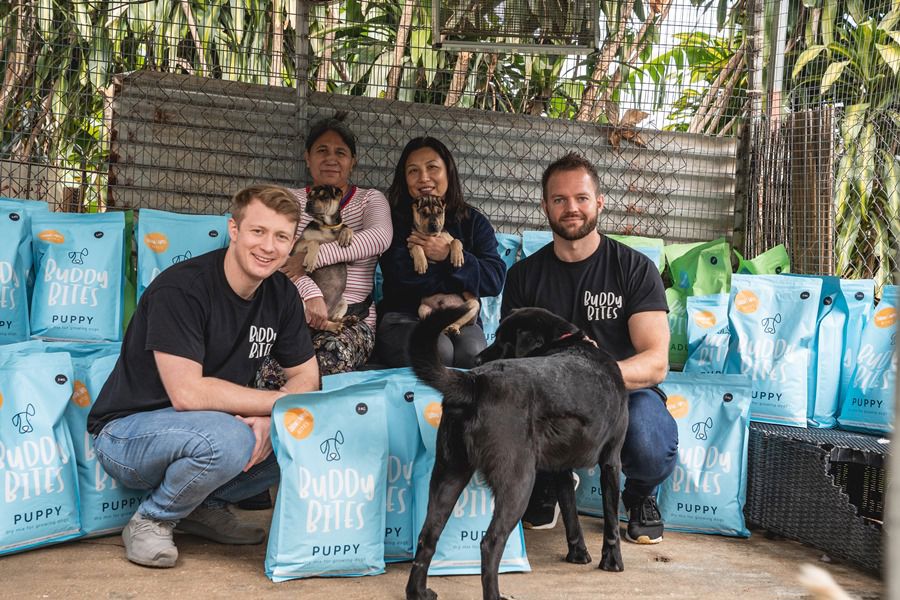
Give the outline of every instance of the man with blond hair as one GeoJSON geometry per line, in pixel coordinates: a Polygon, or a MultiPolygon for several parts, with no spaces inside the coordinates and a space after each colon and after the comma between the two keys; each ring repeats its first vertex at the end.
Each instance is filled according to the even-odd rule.
{"type": "Polygon", "coordinates": [[[258,494],[277,481],[279,473],[270,442],[270,415],[275,401],[286,394],[317,390],[321,382],[302,306],[290,279],[278,271],[289,255],[300,216],[296,201],[288,191],[278,186],[258,185],[239,191],[232,200],[228,247],[179,263],[162,272],[144,292],[124,338],[120,357],[90,413],[88,425],[100,464],[125,487],[149,491],[122,533],[128,560],[149,567],[173,567],[179,554],[172,538],[174,529],[226,544],[261,544],[265,530],[241,524],[228,505],[258,494]],[[255,376],[267,356],[283,366],[287,380],[281,391],[252,389],[255,376]]]}

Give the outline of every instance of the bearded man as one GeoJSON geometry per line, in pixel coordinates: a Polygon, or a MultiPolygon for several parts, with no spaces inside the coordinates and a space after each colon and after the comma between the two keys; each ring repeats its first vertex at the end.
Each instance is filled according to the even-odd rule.
{"type": "MultiPolygon", "coordinates": [[[[596,168],[582,156],[571,152],[550,165],[542,175],[542,207],[554,236],[552,242],[508,270],[501,311],[503,318],[516,308],[534,306],[544,308],[572,322],[617,361],[629,394],[629,424],[622,452],[622,470],[626,478],[622,499],[630,515],[625,538],[638,544],[656,544],[662,540],[664,526],[655,498],[657,487],[673,472],[676,463],[678,439],[676,424],[666,408],[664,393],[657,386],[668,372],[669,331],[664,286],[657,268],[648,257],[602,234],[597,229],[598,216],[605,205],[596,168]]],[[[529,506],[523,518],[526,528],[543,529],[555,527],[559,512],[552,473],[538,473],[529,506]]]]}

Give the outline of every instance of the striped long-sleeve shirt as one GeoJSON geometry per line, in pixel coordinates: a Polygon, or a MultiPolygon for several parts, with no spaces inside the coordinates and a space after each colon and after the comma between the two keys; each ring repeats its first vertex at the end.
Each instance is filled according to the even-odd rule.
{"type": "MultiPolygon", "coordinates": [[[[354,231],[350,246],[342,247],[336,242],[324,244],[319,248],[317,267],[343,262],[347,263],[347,282],[344,298],[348,304],[362,302],[372,293],[375,267],[379,256],[390,244],[392,237],[392,226],[389,207],[385,196],[377,190],[357,188],[341,212],[342,221],[354,231]]],[[[302,276],[297,283],[297,288],[303,300],[324,296],[315,283],[309,276],[302,276]]],[[[312,218],[304,211],[308,192],[304,189],[290,189],[298,201],[302,214],[297,231],[299,236],[312,218]]],[[[375,308],[373,304],[365,321],[375,328],[375,308]]]]}

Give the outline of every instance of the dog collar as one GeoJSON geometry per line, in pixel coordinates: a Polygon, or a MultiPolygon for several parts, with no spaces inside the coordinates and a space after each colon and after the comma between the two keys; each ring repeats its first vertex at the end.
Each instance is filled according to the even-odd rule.
{"type": "Polygon", "coordinates": [[[319,227],[330,230],[335,230],[341,228],[343,225],[343,223],[340,223],[332,225],[328,224],[321,223],[320,222],[319,227]]]}
{"type": "Polygon", "coordinates": [[[569,332],[560,336],[556,341],[560,341],[573,336],[575,335],[575,332],[569,332]]]}

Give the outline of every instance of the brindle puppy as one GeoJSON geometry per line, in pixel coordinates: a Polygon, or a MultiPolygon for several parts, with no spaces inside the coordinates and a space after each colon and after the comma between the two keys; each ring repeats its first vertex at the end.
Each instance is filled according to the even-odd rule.
{"type": "Polygon", "coordinates": [[[345,262],[318,268],[316,266],[318,251],[321,244],[336,241],[343,247],[348,246],[352,239],[352,230],[342,222],[340,213],[341,189],[330,185],[312,186],[308,194],[305,210],[312,218],[295,244],[293,253],[306,252],[303,264],[306,273],[317,285],[322,292],[328,311],[328,322],[324,329],[333,332],[341,331],[348,305],[343,297],[347,276],[347,268],[345,262]]]}
{"type": "MultiPolygon", "coordinates": [[[[455,267],[461,267],[464,263],[464,259],[462,242],[454,238],[444,230],[445,212],[445,204],[442,198],[435,196],[424,196],[412,202],[413,229],[423,235],[444,238],[450,245],[450,262],[455,267]]],[[[475,322],[480,309],[480,304],[473,294],[467,291],[460,294],[451,294],[441,293],[422,298],[418,312],[419,319],[424,319],[434,310],[464,306],[468,309],[462,317],[445,328],[444,332],[451,335],[458,335],[461,327],[475,322]]],[[[423,249],[419,246],[413,246],[410,250],[416,273],[423,274],[427,271],[428,261],[423,249]]]]}

